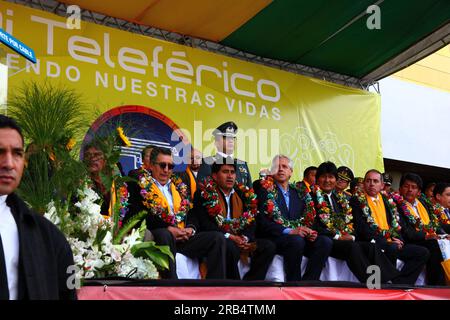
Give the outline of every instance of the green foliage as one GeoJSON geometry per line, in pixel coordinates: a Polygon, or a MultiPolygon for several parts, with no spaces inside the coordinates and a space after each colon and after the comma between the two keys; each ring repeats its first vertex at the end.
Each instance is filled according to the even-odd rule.
{"type": "Polygon", "coordinates": [[[169,269],[169,258],[174,260],[174,257],[168,246],[159,246],[153,241],[148,241],[144,242],[134,245],[131,249],[131,253],[136,257],[141,257],[149,259],[154,263],[157,268],[164,269],[169,269]]]}
{"type": "Polygon", "coordinates": [[[67,199],[70,194],[74,194],[77,187],[86,174],[84,166],[75,159],[76,155],[70,152],[71,147],[68,142],[88,127],[84,115],[85,106],[80,96],[70,89],[55,87],[47,83],[40,85],[33,82],[24,84],[8,102],[9,106],[9,115],[14,118],[22,129],[25,139],[29,143],[26,149],[26,157],[27,167],[24,173],[18,193],[33,209],[40,213],[45,213],[46,205],[53,199],[67,199]]]}

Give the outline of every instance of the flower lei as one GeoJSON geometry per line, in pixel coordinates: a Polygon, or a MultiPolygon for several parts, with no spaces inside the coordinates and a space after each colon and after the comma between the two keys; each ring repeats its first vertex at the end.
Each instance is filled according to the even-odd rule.
{"type": "Polygon", "coordinates": [[[129,197],[128,186],[125,182],[118,188],[117,192],[117,197],[119,200],[119,208],[120,221],[123,221],[124,217],[125,217],[129,210],[128,205],[129,205],[128,201],[129,197]]]}
{"type": "MultiPolygon", "coordinates": [[[[307,191],[307,187],[305,183],[302,181],[300,181],[295,183],[295,187],[301,198],[305,197],[305,196],[310,193],[307,191]]],[[[315,186],[316,185],[310,185],[310,188],[312,191],[315,186]]]]}
{"type": "Polygon", "coordinates": [[[416,217],[410,210],[405,199],[401,195],[397,193],[392,194],[393,199],[402,210],[404,215],[412,225],[414,225],[416,231],[420,231],[425,233],[428,235],[435,235],[438,227],[439,227],[439,220],[435,214],[433,213],[430,214],[430,210],[427,210],[429,214],[430,224],[424,225],[421,219],[417,219],[416,217]]]}
{"type": "Polygon", "coordinates": [[[447,217],[444,211],[445,209],[438,203],[437,202],[433,205],[431,201],[425,194],[421,193],[422,194],[418,198],[423,201],[429,208],[433,213],[433,214],[440,223],[446,225],[450,224],[450,220],[447,217]]]}
{"type": "Polygon", "coordinates": [[[201,192],[201,197],[205,200],[203,205],[205,206],[209,215],[215,219],[215,221],[221,230],[227,233],[239,234],[253,222],[258,212],[256,195],[252,189],[241,183],[235,185],[235,190],[241,192],[244,198],[243,203],[245,210],[239,218],[228,219],[224,218],[219,201],[219,195],[217,189],[217,185],[211,177],[207,177],[203,184],[199,185],[201,192]]]}
{"type": "Polygon", "coordinates": [[[290,183],[290,187],[294,187],[301,199],[306,195],[306,199],[307,205],[305,214],[300,218],[295,220],[291,220],[284,218],[276,202],[276,199],[278,196],[277,188],[273,178],[274,177],[268,176],[261,180],[261,187],[267,191],[267,197],[265,201],[262,206],[265,214],[271,218],[277,223],[282,225],[285,227],[294,229],[303,226],[312,227],[316,215],[313,202],[309,194],[303,189],[297,188],[298,183],[295,185],[290,183]],[[308,203],[313,205],[308,206],[308,203]]]}
{"type": "Polygon", "coordinates": [[[180,195],[181,199],[180,207],[177,213],[171,212],[166,208],[161,205],[161,200],[157,194],[152,191],[152,187],[154,183],[150,173],[146,170],[140,170],[138,180],[138,184],[141,189],[140,193],[144,200],[142,202],[145,207],[149,209],[150,214],[158,217],[171,226],[175,226],[184,221],[187,213],[191,207],[191,203],[187,194],[187,185],[182,182],[181,178],[172,175],[171,180],[180,195]]]}
{"type": "MultiPolygon", "coordinates": [[[[323,196],[322,191],[318,186],[314,186],[313,192],[316,194],[317,202],[317,214],[322,223],[327,227],[329,231],[334,232],[335,234],[340,236],[344,234],[353,234],[353,225],[351,222],[353,218],[352,214],[352,210],[346,197],[344,193],[333,193],[337,196],[338,202],[337,200],[338,205],[342,207],[342,212],[334,212],[334,214],[331,214],[331,209],[329,205],[323,196]]],[[[311,206],[310,202],[307,200],[307,206],[311,206]]],[[[313,206],[311,210],[315,210],[313,206]]],[[[314,202],[311,203],[314,205],[314,202]]]]}
{"type": "Polygon", "coordinates": [[[389,212],[391,216],[391,227],[387,230],[382,230],[376,223],[371,214],[365,194],[361,191],[357,191],[355,195],[359,203],[367,222],[372,229],[377,235],[380,234],[389,241],[393,237],[399,237],[400,233],[401,227],[399,223],[400,219],[394,200],[385,193],[381,193],[382,200],[384,201],[384,198],[386,198],[388,206],[387,207],[389,212]]]}

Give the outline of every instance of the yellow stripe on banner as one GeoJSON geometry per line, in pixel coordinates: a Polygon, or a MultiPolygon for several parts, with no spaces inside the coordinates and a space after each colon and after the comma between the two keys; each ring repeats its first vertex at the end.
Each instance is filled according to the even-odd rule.
{"type": "Polygon", "coordinates": [[[450,92],[450,45],[449,45],[409,67],[398,72],[394,76],[403,80],[410,81],[415,83],[450,92]]]}
{"type": "Polygon", "coordinates": [[[130,0],[126,1],[118,0],[101,1],[81,0],[60,0],[64,3],[78,5],[82,8],[141,24],[217,42],[223,39],[236,30],[257,14],[257,13],[270,4],[273,0],[192,0],[188,1],[184,0],[130,0]]]}

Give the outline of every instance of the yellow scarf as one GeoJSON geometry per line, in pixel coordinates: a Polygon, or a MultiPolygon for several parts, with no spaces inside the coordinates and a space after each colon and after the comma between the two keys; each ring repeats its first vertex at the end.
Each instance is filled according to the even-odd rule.
{"type": "Polygon", "coordinates": [[[196,181],[194,176],[190,168],[188,166],[186,170],[186,171],[189,177],[190,181],[191,198],[193,200],[196,189],[196,181]]]}
{"type": "Polygon", "coordinates": [[[417,201],[417,209],[419,214],[418,216],[412,205],[408,202],[406,202],[408,208],[411,213],[412,214],[417,218],[418,218],[421,220],[422,224],[427,225],[430,223],[430,219],[427,211],[420,201],[417,201]]]}
{"type": "Polygon", "coordinates": [[[310,184],[305,180],[303,180],[304,183],[306,187],[306,191],[309,192],[311,192],[310,184]]]}
{"type": "MultiPolygon", "coordinates": [[[[181,197],[174,184],[175,183],[171,183],[170,185],[170,189],[172,196],[173,204],[174,208],[173,209],[174,213],[178,213],[179,210],[181,205],[181,197]]],[[[169,204],[166,198],[156,184],[157,183],[153,183],[151,187],[151,191],[152,193],[157,195],[160,200],[160,204],[163,208],[168,210],[169,211],[170,211],[169,204]]],[[[178,224],[179,229],[184,227],[184,222],[182,222],[178,224]]]]}
{"type": "Polygon", "coordinates": [[[110,201],[108,211],[108,215],[102,215],[106,218],[112,217],[112,216],[116,201],[116,192],[115,183],[113,180],[110,192],[110,201]]]}
{"type": "Polygon", "coordinates": [[[389,226],[387,220],[386,212],[383,199],[382,198],[381,194],[378,194],[378,199],[375,203],[369,195],[365,194],[369,207],[371,211],[371,215],[378,227],[383,230],[388,230],[389,226]]]}

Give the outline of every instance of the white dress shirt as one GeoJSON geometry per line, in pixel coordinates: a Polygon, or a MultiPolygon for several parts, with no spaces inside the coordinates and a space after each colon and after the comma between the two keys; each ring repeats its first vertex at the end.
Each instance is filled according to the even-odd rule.
{"type": "Polygon", "coordinates": [[[222,191],[224,195],[225,200],[227,204],[227,219],[231,219],[231,197],[235,191],[233,188],[230,193],[227,195],[222,191]]]}
{"type": "Polygon", "coordinates": [[[169,209],[170,213],[173,213],[174,211],[173,198],[171,192],[170,186],[171,182],[170,179],[164,186],[160,184],[157,180],[153,178],[154,183],[155,183],[158,188],[163,194],[167,201],[169,205],[169,209]]]}
{"type": "Polygon", "coordinates": [[[234,155],[232,154],[226,154],[222,152],[218,151],[217,150],[217,155],[218,153],[221,157],[225,158],[229,158],[228,157],[234,158],[234,155]]]}
{"type": "Polygon", "coordinates": [[[10,209],[6,203],[7,194],[2,196],[0,196],[0,232],[2,240],[8,282],[9,292],[9,300],[16,300],[18,297],[18,278],[19,256],[19,236],[17,226],[10,209]]]}

